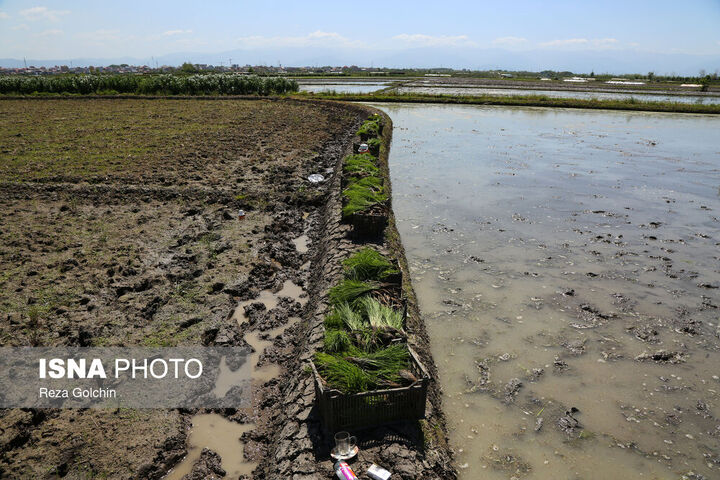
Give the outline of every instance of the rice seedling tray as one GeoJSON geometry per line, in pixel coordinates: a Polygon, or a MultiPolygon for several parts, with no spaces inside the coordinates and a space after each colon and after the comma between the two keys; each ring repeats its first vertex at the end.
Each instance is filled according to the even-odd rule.
{"type": "Polygon", "coordinates": [[[388,217],[386,209],[380,205],[370,211],[356,213],[348,216],[347,221],[352,227],[349,235],[351,239],[358,240],[375,240],[382,237],[388,224],[388,217]]]}
{"type": "Polygon", "coordinates": [[[411,372],[416,376],[417,380],[409,386],[369,391],[352,394],[346,394],[338,390],[328,388],[311,359],[310,364],[314,378],[316,403],[323,426],[328,432],[332,433],[342,430],[354,430],[373,427],[394,422],[418,420],[424,418],[430,375],[412,348],[408,347],[411,359],[411,372]]]}

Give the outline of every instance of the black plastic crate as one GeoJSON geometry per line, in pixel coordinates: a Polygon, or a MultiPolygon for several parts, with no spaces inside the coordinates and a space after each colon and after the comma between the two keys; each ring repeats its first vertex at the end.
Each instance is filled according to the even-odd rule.
{"type": "Polygon", "coordinates": [[[408,347],[411,357],[411,371],[419,379],[411,385],[403,387],[348,394],[323,386],[323,382],[313,362],[310,362],[314,377],[316,401],[324,428],[331,433],[343,430],[356,430],[401,421],[417,420],[425,417],[425,409],[430,376],[414,351],[408,347]]]}
{"type": "Polygon", "coordinates": [[[382,238],[388,223],[388,216],[386,212],[382,211],[372,212],[364,212],[357,213],[350,215],[346,218],[347,222],[351,224],[352,228],[349,237],[355,240],[377,240],[382,238]]]}

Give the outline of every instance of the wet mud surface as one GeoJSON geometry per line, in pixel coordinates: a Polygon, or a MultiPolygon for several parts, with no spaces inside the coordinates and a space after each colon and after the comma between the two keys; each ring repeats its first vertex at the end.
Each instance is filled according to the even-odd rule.
{"type": "MultiPolygon", "coordinates": [[[[256,100],[194,101],[79,99],[75,100],[0,101],[2,209],[8,214],[0,217],[0,337],[2,346],[52,345],[99,346],[247,345],[245,337],[264,347],[256,353],[260,365],[285,365],[297,352],[310,274],[310,254],[293,241],[307,234],[311,250],[328,183],[310,184],[306,176],[333,168],[365,110],[359,107],[317,102],[256,100]],[[292,295],[281,295],[269,310],[262,302],[251,302],[243,309],[248,321],[239,324],[234,314],[238,303],[254,300],[264,290],[279,292],[290,282],[297,287],[292,295]],[[238,220],[238,209],[246,210],[245,219],[238,220]]],[[[185,457],[193,415],[212,412],[115,410],[0,410],[0,475],[4,478],[161,478],[185,457]]],[[[255,429],[243,435],[246,459],[256,462],[266,453],[270,438],[263,429],[277,405],[278,378],[257,385],[253,410],[214,412],[240,424],[254,424],[255,429]]],[[[201,454],[193,479],[224,468],[212,452],[201,454]]]]}
{"type": "Polygon", "coordinates": [[[635,478],[717,478],[720,467],[720,260],[720,149],[713,139],[719,120],[696,115],[650,114],[486,107],[396,105],[379,107],[392,117],[396,128],[390,161],[394,190],[393,204],[419,302],[427,323],[443,389],[443,404],[462,479],[635,478]]]}

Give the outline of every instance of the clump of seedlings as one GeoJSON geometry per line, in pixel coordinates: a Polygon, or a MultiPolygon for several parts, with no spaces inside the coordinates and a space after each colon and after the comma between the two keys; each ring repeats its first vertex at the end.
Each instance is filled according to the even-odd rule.
{"type": "Polygon", "coordinates": [[[379,170],[372,156],[365,154],[356,154],[345,157],[344,161],[343,170],[346,175],[361,177],[362,176],[377,176],[379,170]]]}
{"type": "Polygon", "coordinates": [[[370,153],[375,156],[379,155],[380,148],[382,144],[382,140],[379,138],[371,138],[366,141],[366,142],[369,148],[370,153]]]}
{"type": "Polygon", "coordinates": [[[352,225],[350,233],[351,238],[368,239],[373,239],[381,237],[388,223],[389,209],[389,186],[385,171],[380,168],[377,158],[382,140],[378,136],[382,129],[382,117],[378,115],[373,115],[362,125],[358,133],[363,141],[369,143],[367,152],[348,156],[344,159],[343,168],[343,189],[342,193],[343,205],[342,213],[343,221],[352,225]]]}
{"type": "Polygon", "coordinates": [[[367,211],[374,207],[387,201],[388,197],[384,189],[382,179],[372,175],[361,178],[355,178],[351,179],[347,187],[342,193],[345,205],[342,210],[343,217],[347,217],[362,212],[367,211]]]}
{"type": "Polygon", "coordinates": [[[364,248],[342,262],[345,268],[345,278],[362,281],[376,279],[381,281],[385,280],[389,277],[399,274],[399,271],[393,263],[374,249],[370,248],[364,248]]]}
{"type": "Polygon", "coordinates": [[[316,354],[314,361],[320,374],[329,387],[349,394],[381,388],[393,388],[407,385],[418,380],[411,372],[411,362],[404,330],[404,312],[395,308],[391,300],[394,292],[399,290],[399,285],[390,280],[397,279],[399,272],[394,263],[373,249],[366,247],[344,261],[344,280],[329,291],[332,310],[325,318],[324,351],[316,354]]]}
{"type": "Polygon", "coordinates": [[[347,278],[345,280],[331,289],[329,295],[331,303],[336,306],[344,304],[354,304],[357,299],[364,295],[382,288],[381,282],[373,281],[364,281],[347,278]]]}
{"type": "Polygon", "coordinates": [[[362,140],[368,140],[379,136],[382,128],[382,119],[380,115],[374,114],[367,120],[362,124],[357,133],[362,140]]]}

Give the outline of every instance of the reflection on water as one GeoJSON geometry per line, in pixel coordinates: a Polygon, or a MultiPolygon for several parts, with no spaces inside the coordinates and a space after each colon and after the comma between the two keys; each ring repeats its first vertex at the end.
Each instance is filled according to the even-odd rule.
{"type": "Polygon", "coordinates": [[[395,126],[390,157],[394,209],[440,373],[452,441],[463,479],[510,479],[678,478],[689,472],[720,479],[720,289],[720,146],[715,139],[720,119],[709,116],[549,109],[395,104],[377,106],[391,115],[395,126]]]}
{"type": "Polygon", "coordinates": [[[419,87],[407,86],[399,87],[393,90],[400,93],[459,95],[525,96],[530,95],[541,95],[553,98],[568,98],[610,100],[625,100],[633,98],[639,101],[658,102],[670,102],[700,104],[720,104],[720,96],[680,95],[671,95],[640,93],[618,93],[587,91],[558,90],[510,89],[474,87],[466,87],[460,88],[449,85],[447,86],[419,87]]]}

